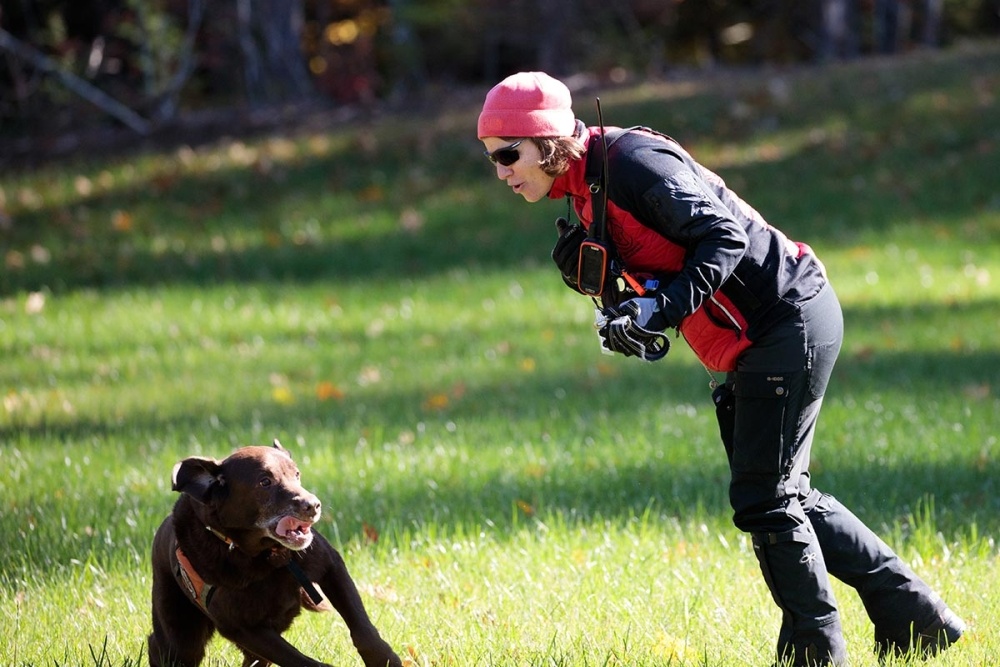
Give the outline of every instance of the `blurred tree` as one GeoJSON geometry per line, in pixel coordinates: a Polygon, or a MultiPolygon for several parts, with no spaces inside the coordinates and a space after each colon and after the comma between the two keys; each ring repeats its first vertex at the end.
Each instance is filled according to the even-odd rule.
{"type": "Polygon", "coordinates": [[[994,34],[1000,33],[1000,0],[982,0],[981,6],[977,9],[979,17],[976,22],[984,28],[988,32],[994,34]]]}
{"type": "Polygon", "coordinates": [[[657,0],[632,0],[628,5],[639,31],[633,28],[633,34],[642,34],[641,43],[647,55],[646,72],[653,76],[662,76],[667,72],[669,47],[672,32],[678,20],[677,6],[680,2],[657,0]]]}
{"type": "MultiPolygon", "coordinates": [[[[913,46],[937,47],[940,43],[944,7],[943,0],[874,0],[873,20],[875,52],[883,54],[892,54],[913,46]]],[[[957,14],[963,5],[967,6],[972,4],[964,0],[952,0],[951,5],[957,14]]]]}
{"type": "Polygon", "coordinates": [[[903,19],[903,9],[898,0],[874,0],[874,18],[873,22],[876,52],[886,54],[895,52],[898,48],[901,29],[901,23],[903,19]]]}
{"type": "MultiPolygon", "coordinates": [[[[195,44],[205,14],[205,0],[187,0],[187,26],[182,34],[179,26],[166,11],[157,11],[148,4],[147,0],[128,0],[127,4],[135,13],[137,20],[134,25],[133,42],[138,45],[139,61],[143,76],[144,85],[143,92],[150,105],[150,114],[158,123],[172,119],[178,111],[180,95],[195,68],[195,44]]],[[[122,31],[124,35],[128,35],[129,24],[125,23],[122,31]]]]}
{"type": "MultiPolygon", "coordinates": [[[[385,83],[388,77],[399,76],[407,69],[414,68],[419,72],[419,41],[409,33],[408,13],[401,19],[404,23],[401,35],[394,35],[393,15],[384,0],[310,0],[306,5],[306,34],[304,55],[318,90],[325,96],[340,104],[371,104],[390,93],[385,83]]],[[[409,3],[401,4],[401,9],[408,9],[409,3]]]]}
{"type": "Polygon", "coordinates": [[[572,0],[539,0],[539,12],[542,29],[539,38],[538,69],[548,72],[563,74],[562,68],[565,62],[565,46],[567,22],[563,20],[572,10],[572,0]]]}
{"type": "Polygon", "coordinates": [[[860,52],[860,8],[856,0],[821,0],[821,32],[817,56],[820,61],[825,61],[835,59],[849,59],[857,57],[860,52]]]}
{"type": "Polygon", "coordinates": [[[822,60],[878,52],[893,53],[920,45],[938,46],[964,35],[996,34],[1000,27],[1000,0],[624,0],[185,0],[0,0],[0,27],[9,34],[0,50],[0,140],[108,125],[107,118],[135,127],[176,122],[192,109],[217,109],[236,114],[241,107],[323,103],[370,106],[385,100],[404,105],[443,85],[492,82],[518,69],[542,69],[563,77],[586,72],[616,80],[629,76],[660,76],[677,66],[822,60]]]}
{"type": "Polygon", "coordinates": [[[411,8],[414,3],[409,0],[388,0],[391,19],[390,29],[392,49],[389,71],[392,83],[389,95],[390,99],[397,103],[420,96],[427,85],[427,72],[423,61],[424,55],[419,35],[412,20],[411,8]]]}
{"type": "Polygon", "coordinates": [[[236,0],[239,44],[243,57],[243,75],[247,94],[252,104],[259,104],[289,101],[301,101],[310,97],[314,89],[306,67],[300,43],[304,25],[304,15],[301,0],[236,0]]]}

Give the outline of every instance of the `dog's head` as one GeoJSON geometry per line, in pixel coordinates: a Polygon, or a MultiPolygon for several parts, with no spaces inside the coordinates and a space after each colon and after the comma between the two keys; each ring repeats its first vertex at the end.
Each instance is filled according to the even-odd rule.
{"type": "Polygon", "coordinates": [[[302,550],[310,545],[313,537],[311,527],[320,518],[321,504],[317,497],[302,487],[298,468],[287,451],[275,439],[273,447],[246,447],[239,449],[222,461],[208,458],[192,457],[182,460],[173,468],[172,489],[188,495],[202,506],[206,527],[227,535],[240,535],[240,545],[255,546],[271,540],[291,550],[302,550]]]}

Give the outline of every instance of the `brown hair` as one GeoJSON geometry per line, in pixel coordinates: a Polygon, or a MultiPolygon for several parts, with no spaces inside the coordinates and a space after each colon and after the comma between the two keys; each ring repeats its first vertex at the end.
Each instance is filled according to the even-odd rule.
{"type": "Polygon", "coordinates": [[[530,138],[539,149],[542,157],[540,165],[543,172],[550,176],[558,177],[566,173],[569,169],[570,163],[581,158],[585,151],[585,147],[580,138],[574,136],[570,137],[546,138],[530,138]]]}

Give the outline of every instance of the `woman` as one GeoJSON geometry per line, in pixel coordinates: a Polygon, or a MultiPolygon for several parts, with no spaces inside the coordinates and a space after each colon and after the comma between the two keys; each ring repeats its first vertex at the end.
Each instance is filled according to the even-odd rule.
{"type": "Polygon", "coordinates": [[[654,360],[669,348],[664,330],[677,328],[710,373],[726,373],[713,395],[731,470],[729,493],[736,527],[750,534],[764,579],[783,615],[778,641],[778,659],[797,665],[839,665],[848,658],[828,573],[856,588],[874,625],[875,649],[880,656],[916,651],[929,656],[955,643],[966,627],[960,618],[876,535],[836,499],[811,487],[809,464],[814,430],[825,390],[841,345],[843,330],[841,307],[821,263],[807,245],[791,241],[670,138],[648,129],[589,128],[575,118],[567,86],[541,72],[524,72],[508,77],[489,91],[478,121],[478,134],[499,178],[529,202],[566,197],[582,224],[559,223],[560,235],[552,254],[568,286],[592,295],[590,272],[580,270],[580,246],[591,243],[587,233],[603,216],[611,258],[636,278],[632,291],[603,290],[602,346],[607,350],[654,360]]]}

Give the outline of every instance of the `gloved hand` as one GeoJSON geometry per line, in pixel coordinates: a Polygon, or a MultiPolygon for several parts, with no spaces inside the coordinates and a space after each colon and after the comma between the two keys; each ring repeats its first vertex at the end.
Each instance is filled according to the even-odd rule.
{"type": "Polygon", "coordinates": [[[667,327],[667,322],[660,309],[657,298],[648,296],[628,299],[612,310],[615,317],[626,316],[632,319],[636,326],[651,333],[662,333],[667,327]]]}
{"type": "Polygon", "coordinates": [[[558,218],[555,223],[560,235],[553,248],[551,255],[563,276],[564,280],[572,287],[577,286],[580,245],[587,239],[587,233],[580,224],[570,225],[565,218],[558,218]]]}
{"type": "Polygon", "coordinates": [[[608,308],[603,314],[603,321],[599,318],[595,323],[602,342],[602,350],[620,353],[626,356],[637,356],[647,361],[655,361],[663,358],[670,349],[669,339],[663,332],[667,325],[655,298],[645,297],[628,300],[616,308],[608,308]]]}

